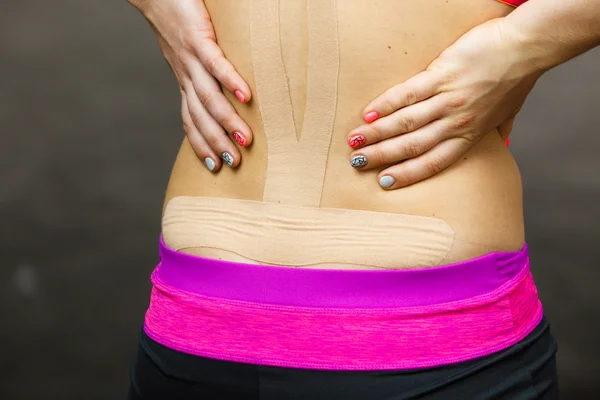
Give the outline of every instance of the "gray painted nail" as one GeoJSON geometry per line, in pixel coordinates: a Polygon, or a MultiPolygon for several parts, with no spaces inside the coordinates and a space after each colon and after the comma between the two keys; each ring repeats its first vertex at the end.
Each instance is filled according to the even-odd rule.
{"type": "Polygon", "coordinates": [[[363,155],[360,155],[352,157],[351,162],[352,167],[356,168],[360,168],[366,165],[367,165],[367,158],[363,155]]]}
{"type": "Polygon", "coordinates": [[[231,167],[232,166],[234,162],[234,158],[233,157],[230,153],[226,152],[222,152],[222,157],[226,164],[231,167]]]}
{"type": "Polygon", "coordinates": [[[395,179],[391,176],[384,176],[380,178],[379,182],[381,187],[386,188],[390,187],[395,183],[395,179]]]}
{"type": "Polygon", "coordinates": [[[208,170],[212,172],[213,171],[215,167],[215,163],[213,159],[209,157],[206,157],[204,160],[204,162],[208,170]]]}

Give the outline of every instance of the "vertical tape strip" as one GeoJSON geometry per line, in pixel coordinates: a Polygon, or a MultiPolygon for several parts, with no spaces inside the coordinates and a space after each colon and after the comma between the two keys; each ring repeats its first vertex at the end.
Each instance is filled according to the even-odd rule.
{"type": "Polygon", "coordinates": [[[306,183],[309,189],[306,194],[311,206],[319,207],[321,199],[337,104],[337,91],[339,67],[339,51],[336,0],[308,0],[309,42],[307,85],[307,99],[301,139],[301,151],[298,156],[309,155],[308,161],[302,157],[299,161],[301,167],[309,168],[306,183]]]}
{"type": "Polygon", "coordinates": [[[263,201],[290,205],[319,207],[321,197],[337,102],[337,82],[339,67],[339,49],[337,25],[336,0],[308,0],[308,18],[309,40],[306,109],[300,139],[296,135],[289,88],[282,57],[279,24],[279,0],[253,0],[251,28],[251,50],[257,95],[268,151],[268,162],[263,201]]]}

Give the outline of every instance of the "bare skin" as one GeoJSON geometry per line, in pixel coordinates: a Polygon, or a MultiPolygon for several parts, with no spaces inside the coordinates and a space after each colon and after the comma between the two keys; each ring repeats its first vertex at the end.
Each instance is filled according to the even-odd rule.
{"type": "MultiPolygon", "coordinates": [[[[531,0],[504,19],[512,8],[482,0],[472,2],[456,0],[449,2],[434,1],[414,7],[407,4],[363,4],[355,1],[349,10],[339,9],[342,27],[360,26],[363,38],[341,28],[340,44],[354,56],[343,62],[339,94],[350,96],[341,100],[338,111],[321,207],[339,207],[433,216],[446,220],[464,240],[484,240],[490,250],[516,250],[523,244],[520,181],[514,161],[495,138],[508,136],[515,116],[535,82],[543,72],[600,44],[598,0],[575,0],[566,4],[559,0],[531,0]],[[346,129],[346,145],[357,150],[346,155],[346,163],[358,154],[366,156],[370,162],[356,169],[363,177],[343,169],[339,136],[346,129]],[[379,194],[364,177],[380,182],[379,194]],[[395,45],[391,52],[382,51],[384,41],[395,45]],[[393,178],[391,184],[381,185],[381,177],[393,178]],[[382,195],[382,188],[400,195],[382,195]],[[375,118],[368,118],[372,110],[379,112],[375,118]],[[377,69],[378,75],[370,74],[369,67],[377,69]],[[405,57],[398,57],[400,48],[404,49],[405,57]],[[357,120],[350,109],[362,116],[357,120]]],[[[266,149],[256,102],[252,102],[252,77],[245,37],[238,34],[247,29],[248,1],[208,1],[194,0],[130,0],[150,21],[165,57],[173,69],[182,92],[182,115],[187,136],[175,165],[166,200],[179,195],[192,195],[260,199],[264,182],[266,149]],[[245,173],[220,173],[224,178],[218,181],[201,171],[199,160],[213,160],[210,171],[219,172],[221,151],[232,153],[231,168],[239,167],[243,155],[255,162],[244,162],[245,173]],[[251,146],[256,130],[259,144],[251,146]],[[241,148],[235,148],[233,137],[241,148]]],[[[282,3],[282,41],[297,126],[302,125],[305,77],[303,30],[304,1],[282,3]]],[[[235,255],[191,249],[189,252],[229,259],[241,259],[235,255]]],[[[478,255],[472,251],[454,254],[455,261],[478,255]]]]}
{"type": "Polygon", "coordinates": [[[362,112],[365,117],[375,111],[380,118],[351,132],[348,144],[357,144],[351,139],[361,134],[360,149],[352,155],[363,154],[373,159],[372,168],[380,168],[384,163],[393,164],[381,171],[379,177],[394,177],[394,183],[384,189],[394,190],[428,178],[445,169],[458,160],[492,128],[497,127],[502,137],[507,137],[512,129],[514,120],[538,78],[550,69],[600,44],[600,0],[575,0],[568,2],[557,0],[529,0],[505,18],[491,20],[473,28],[440,54],[424,71],[387,90],[368,104],[362,112]]]}
{"type": "MultiPolygon", "coordinates": [[[[446,170],[429,179],[399,190],[382,191],[377,179],[378,168],[360,171],[349,166],[348,161],[352,150],[347,142],[349,132],[363,122],[361,112],[366,104],[386,90],[422,71],[445,49],[468,30],[488,20],[507,15],[513,8],[498,2],[483,0],[457,0],[449,3],[441,2],[382,2],[375,8],[367,0],[354,2],[352,7],[338,7],[340,58],[340,72],[338,80],[338,103],[323,192],[321,207],[359,209],[437,217],[445,220],[463,241],[484,242],[488,251],[516,251],[522,248],[524,241],[521,182],[517,166],[498,131],[493,129],[460,160],[446,170]]],[[[225,95],[253,133],[253,145],[239,148],[244,162],[234,169],[224,168],[217,175],[208,171],[198,158],[188,140],[184,141],[174,167],[164,203],[177,196],[206,196],[261,200],[265,181],[267,147],[261,124],[257,98],[247,103],[240,103],[230,91],[224,90],[225,95]]],[[[250,1],[230,0],[210,0],[205,2],[221,49],[254,92],[249,42],[245,40],[249,27],[250,1]]],[[[302,7],[304,2],[282,2],[281,15],[283,57],[289,81],[296,127],[301,126],[305,106],[306,70],[306,49],[299,45],[299,37],[306,35],[306,23],[297,7],[302,7]]],[[[186,249],[190,253],[215,258],[251,262],[243,257],[220,250],[202,249],[186,249]]],[[[447,262],[462,261],[482,254],[471,249],[457,250],[447,262]]]]}
{"type": "Polygon", "coordinates": [[[247,102],[251,100],[252,94],[247,84],[224,54],[216,42],[215,33],[207,10],[202,0],[128,0],[131,4],[140,10],[154,31],[160,48],[178,83],[182,98],[182,120],[185,133],[197,156],[202,160],[210,159],[210,167],[213,172],[218,172],[222,165],[221,154],[225,151],[234,156],[233,168],[239,164],[240,156],[238,149],[229,137],[236,137],[243,145],[250,145],[252,141],[252,132],[244,120],[238,115],[228,99],[223,95],[222,90],[228,90],[236,95],[239,101],[247,102]]]}
{"type": "MultiPolygon", "coordinates": [[[[576,0],[566,3],[560,0],[530,0],[507,18],[499,18],[475,27],[442,52],[424,71],[388,89],[362,110],[363,118],[366,123],[349,133],[348,145],[359,150],[351,155],[369,158],[369,164],[360,163],[361,170],[392,164],[379,174],[389,182],[381,188],[394,190],[433,176],[457,161],[492,128],[496,126],[502,137],[507,137],[512,129],[514,119],[537,78],[546,71],[600,44],[600,31],[596,28],[600,23],[599,0],[576,0]]],[[[195,152],[211,171],[217,172],[221,165],[218,155],[227,150],[233,168],[239,164],[241,155],[226,135],[225,130],[243,147],[252,143],[252,132],[222,95],[216,82],[220,82],[223,88],[235,93],[239,101],[247,103],[252,95],[247,84],[227,59],[217,44],[210,16],[202,0],[129,0],[150,22],[166,60],[171,66],[181,88],[184,129],[195,152]]],[[[302,12],[303,2],[294,4],[302,12]]]]}

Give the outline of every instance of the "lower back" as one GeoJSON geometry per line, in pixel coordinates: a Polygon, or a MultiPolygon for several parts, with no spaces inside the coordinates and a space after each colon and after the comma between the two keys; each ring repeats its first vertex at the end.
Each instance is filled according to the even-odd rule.
{"type": "Polygon", "coordinates": [[[511,7],[490,0],[420,1],[352,1],[352,8],[340,0],[279,2],[278,20],[260,21],[261,16],[269,13],[252,9],[251,1],[227,0],[206,0],[220,47],[250,86],[254,99],[243,105],[227,92],[233,106],[253,130],[254,144],[241,150],[243,162],[234,170],[225,166],[216,174],[207,171],[185,140],[174,166],[166,197],[162,231],[166,243],[181,251],[214,258],[255,263],[324,268],[417,268],[461,261],[493,251],[518,251],[524,244],[521,181],[517,165],[496,130],[488,134],[455,165],[425,181],[400,189],[384,192],[377,183],[378,170],[357,171],[349,165],[348,131],[363,124],[360,114],[364,106],[387,89],[423,70],[438,54],[471,27],[509,12],[511,7]],[[258,37],[269,33],[257,25],[272,23],[280,34],[278,55],[268,54],[256,46],[258,37]],[[216,209],[219,199],[234,199],[227,203],[242,214],[211,218],[234,210],[216,209]],[[278,70],[268,60],[279,55],[283,76],[272,75],[278,70]],[[324,140],[319,130],[326,132],[325,145],[305,144],[307,139],[324,140]],[[289,102],[271,101],[277,93],[286,93],[289,102]],[[208,230],[222,232],[223,237],[198,235],[208,230]],[[310,35],[323,37],[320,50],[310,35]],[[378,248],[377,261],[370,262],[373,248],[378,248]],[[311,227],[302,226],[305,219],[316,221],[311,227]],[[276,126],[287,126],[287,131],[275,130],[276,126]],[[284,92],[282,86],[276,82],[288,82],[284,92]],[[294,245],[307,250],[294,252],[294,245]],[[353,238],[353,247],[346,244],[353,238]]]}

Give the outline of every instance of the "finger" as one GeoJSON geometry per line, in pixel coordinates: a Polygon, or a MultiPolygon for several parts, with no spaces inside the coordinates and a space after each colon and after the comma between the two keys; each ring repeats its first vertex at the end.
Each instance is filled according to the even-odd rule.
{"type": "Polygon", "coordinates": [[[217,153],[228,166],[235,167],[240,163],[241,156],[238,150],[221,126],[209,113],[203,106],[196,94],[190,81],[186,83],[186,94],[188,109],[192,122],[201,134],[210,147],[217,153]]]}
{"type": "Polygon", "coordinates": [[[235,94],[241,102],[248,102],[251,97],[251,93],[250,88],[231,63],[225,56],[220,46],[215,42],[208,38],[201,38],[195,42],[195,53],[208,72],[218,80],[226,89],[235,94]]]}
{"type": "Polygon", "coordinates": [[[438,93],[438,88],[441,82],[438,72],[428,70],[420,73],[412,77],[406,81],[387,90],[381,95],[368,104],[363,110],[363,118],[368,124],[376,119],[390,114],[401,108],[406,107],[428,98],[438,93]]]}
{"type": "Polygon", "coordinates": [[[386,140],[392,137],[414,131],[439,118],[443,115],[445,103],[442,96],[435,96],[429,99],[401,109],[370,124],[365,124],[350,132],[347,140],[350,147],[356,148],[386,140]]]}
{"type": "Polygon", "coordinates": [[[354,168],[364,170],[375,168],[390,164],[395,164],[404,160],[417,157],[431,149],[445,139],[444,132],[445,123],[441,120],[437,120],[414,132],[388,139],[353,152],[350,156],[350,163],[354,168]]]}
{"type": "Polygon", "coordinates": [[[252,141],[253,137],[251,129],[239,115],[228,99],[226,98],[214,77],[210,75],[201,63],[196,60],[194,61],[189,61],[186,67],[190,73],[191,78],[196,95],[203,107],[238,143],[242,147],[248,146],[252,141]]]}
{"type": "Polygon", "coordinates": [[[182,111],[181,109],[184,130],[192,148],[197,156],[204,164],[209,171],[214,172],[218,172],[221,167],[221,161],[219,156],[217,156],[197,129],[193,122],[188,109],[187,100],[185,92],[182,89],[182,111]]]}
{"type": "Polygon", "coordinates": [[[459,138],[452,138],[443,141],[427,152],[416,158],[413,158],[396,165],[390,167],[380,172],[378,176],[380,186],[387,190],[392,190],[408,186],[433,176],[443,171],[454,163],[471,148],[472,142],[459,138]]]}

